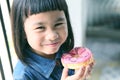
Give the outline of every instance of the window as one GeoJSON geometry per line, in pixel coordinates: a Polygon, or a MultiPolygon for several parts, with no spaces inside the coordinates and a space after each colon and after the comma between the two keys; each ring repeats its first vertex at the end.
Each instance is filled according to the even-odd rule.
{"type": "Polygon", "coordinates": [[[0,80],[13,80],[12,75],[13,70],[15,63],[16,65],[17,58],[14,51],[12,40],[11,30],[10,17],[9,12],[10,14],[10,8],[12,1],[13,0],[1,0],[0,11],[0,40],[1,38],[0,43],[0,69],[1,69],[0,73],[1,71],[0,76],[0,80]]]}

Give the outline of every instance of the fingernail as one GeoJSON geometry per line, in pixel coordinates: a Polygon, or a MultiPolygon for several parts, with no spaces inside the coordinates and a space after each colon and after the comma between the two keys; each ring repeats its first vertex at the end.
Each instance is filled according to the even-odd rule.
{"type": "Polygon", "coordinates": [[[85,70],[85,66],[83,66],[82,70],[85,70]]]}

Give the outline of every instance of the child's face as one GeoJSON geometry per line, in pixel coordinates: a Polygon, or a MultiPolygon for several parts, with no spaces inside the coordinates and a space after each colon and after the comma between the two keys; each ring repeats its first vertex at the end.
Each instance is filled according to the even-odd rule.
{"type": "Polygon", "coordinates": [[[24,24],[24,28],[26,36],[26,38],[32,50],[33,51],[40,55],[44,56],[45,57],[49,57],[49,56],[54,54],[58,51],[60,47],[65,41],[68,35],[68,32],[67,23],[65,15],[63,11],[50,11],[48,12],[44,12],[32,15],[31,15],[25,20],[24,24]]]}

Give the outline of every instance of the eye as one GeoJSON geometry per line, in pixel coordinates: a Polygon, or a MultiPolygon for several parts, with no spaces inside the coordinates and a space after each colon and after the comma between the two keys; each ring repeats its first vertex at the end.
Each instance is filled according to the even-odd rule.
{"type": "Polygon", "coordinates": [[[41,26],[39,27],[35,28],[37,29],[44,29],[46,27],[41,26]]]}
{"type": "Polygon", "coordinates": [[[56,27],[63,25],[65,23],[59,23],[55,24],[55,28],[56,27]]]}
{"type": "Polygon", "coordinates": [[[40,30],[41,31],[45,30],[45,27],[44,26],[40,26],[36,28],[36,30],[40,30]]]}

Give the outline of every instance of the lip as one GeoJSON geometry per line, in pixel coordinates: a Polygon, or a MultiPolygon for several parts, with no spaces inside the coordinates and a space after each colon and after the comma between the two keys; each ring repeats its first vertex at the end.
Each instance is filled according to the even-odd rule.
{"type": "Polygon", "coordinates": [[[46,46],[55,47],[60,43],[58,42],[53,42],[55,43],[46,44],[46,46]]]}

